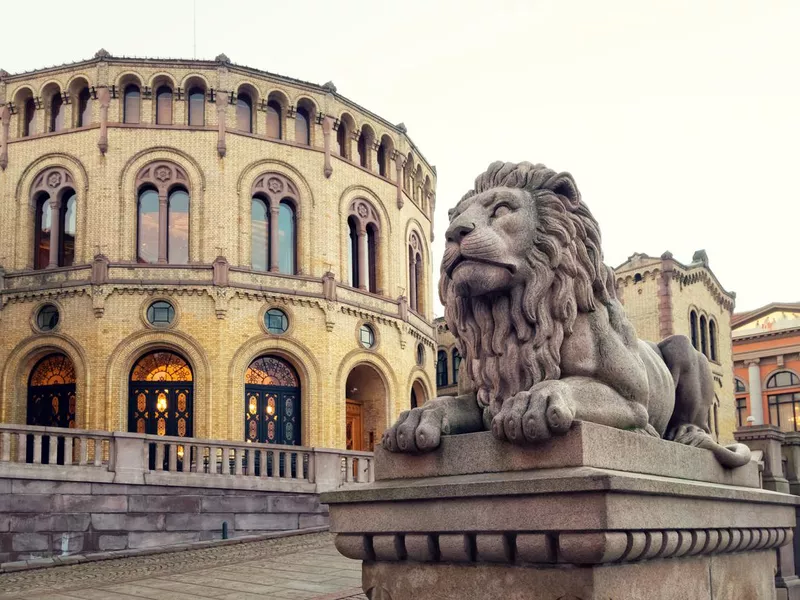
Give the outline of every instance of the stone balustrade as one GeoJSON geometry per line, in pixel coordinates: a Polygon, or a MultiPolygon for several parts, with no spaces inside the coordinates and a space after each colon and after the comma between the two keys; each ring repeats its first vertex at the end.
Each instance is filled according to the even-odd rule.
{"type": "Polygon", "coordinates": [[[0,477],[34,478],[61,481],[88,481],[133,484],[146,484],[207,487],[311,493],[336,489],[345,484],[369,483],[374,480],[373,453],[341,450],[162,436],[120,432],[108,432],[8,424],[0,424],[0,477]]]}

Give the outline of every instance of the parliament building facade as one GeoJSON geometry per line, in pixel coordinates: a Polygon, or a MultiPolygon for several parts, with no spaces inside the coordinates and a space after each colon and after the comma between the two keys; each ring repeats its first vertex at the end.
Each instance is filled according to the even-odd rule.
{"type": "Polygon", "coordinates": [[[0,74],[0,422],[370,450],[397,414],[434,396],[436,350],[432,320],[431,243],[437,174],[400,126],[393,124],[338,94],[333,83],[320,86],[237,65],[221,54],[215,61],[117,58],[102,50],[93,59],[16,75],[0,74]]]}

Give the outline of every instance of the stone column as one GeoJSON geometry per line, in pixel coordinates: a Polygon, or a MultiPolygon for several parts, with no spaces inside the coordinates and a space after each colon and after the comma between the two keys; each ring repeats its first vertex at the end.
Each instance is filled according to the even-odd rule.
{"type": "Polygon", "coordinates": [[[226,154],[226,120],[228,100],[225,96],[219,94],[217,101],[218,140],[217,145],[218,154],[222,159],[226,154]]]}
{"type": "Polygon", "coordinates": [[[368,274],[367,256],[368,258],[367,235],[366,229],[360,222],[358,225],[358,272],[358,287],[363,290],[368,290],[368,274]]]}
{"type": "Polygon", "coordinates": [[[404,202],[402,189],[403,169],[403,156],[399,152],[395,154],[396,178],[396,201],[398,209],[403,208],[404,202]]]}
{"type": "Polygon", "coordinates": [[[279,248],[279,230],[278,225],[280,205],[276,202],[270,201],[269,239],[270,253],[270,266],[269,270],[272,272],[278,272],[279,270],[278,256],[279,248]]]}
{"type": "Polygon", "coordinates": [[[163,193],[159,193],[159,233],[158,256],[158,264],[165,264],[168,262],[167,258],[168,234],[168,197],[163,193]]]}
{"type": "Polygon", "coordinates": [[[756,425],[738,430],[733,434],[737,441],[745,444],[754,451],[761,451],[763,455],[764,470],[762,476],[762,488],[788,494],[790,490],[788,481],[783,473],[782,456],[781,446],[786,434],[776,427],[771,425],[756,425]]]}
{"type": "Polygon", "coordinates": [[[59,242],[60,234],[60,216],[61,202],[59,197],[54,198],[52,196],[49,200],[51,212],[51,226],[50,237],[49,260],[48,268],[54,268],[58,267],[58,255],[60,246],[59,242]]]}
{"type": "Polygon", "coordinates": [[[0,169],[5,170],[8,164],[8,148],[9,130],[11,114],[7,103],[0,111],[0,120],[2,123],[2,131],[0,134],[0,169]]]}
{"type": "Polygon", "coordinates": [[[761,386],[761,378],[759,364],[759,359],[755,359],[747,362],[749,373],[750,405],[750,415],[755,419],[753,425],[764,425],[763,401],[761,386]]]}
{"type": "Polygon", "coordinates": [[[327,179],[331,176],[333,171],[331,163],[331,135],[333,127],[333,119],[329,116],[325,115],[322,120],[322,124],[324,144],[324,174],[327,179]]]}
{"type": "Polygon", "coordinates": [[[97,97],[100,107],[100,131],[98,143],[98,147],[102,154],[106,153],[108,149],[108,136],[107,132],[108,116],[108,111],[110,104],[110,93],[107,87],[102,87],[97,90],[97,97]]]}
{"type": "Polygon", "coordinates": [[[417,298],[417,283],[415,275],[416,273],[416,268],[417,258],[415,254],[409,261],[409,297],[411,308],[417,312],[419,309],[417,298]]]}

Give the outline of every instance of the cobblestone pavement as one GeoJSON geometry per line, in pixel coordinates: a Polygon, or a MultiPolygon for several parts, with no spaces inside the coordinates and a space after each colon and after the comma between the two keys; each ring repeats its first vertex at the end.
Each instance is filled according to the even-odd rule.
{"type": "Polygon", "coordinates": [[[155,555],[126,558],[19,572],[0,575],[0,598],[23,598],[30,600],[120,599],[147,598],[158,600],[187,600],[201,598],[213,598],[219,600],[332,600],[336,599],[367,600],[359,591],[361,579],[360,562],[344,558],[334,548],[331,533],[321,533],[155,555]]]}

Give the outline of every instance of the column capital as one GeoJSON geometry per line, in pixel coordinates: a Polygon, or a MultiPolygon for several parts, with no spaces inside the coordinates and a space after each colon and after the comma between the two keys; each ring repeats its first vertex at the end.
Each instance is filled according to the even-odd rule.
{"type": "Polygon", "coordinates": [[[753,359],[749,359],[744,361],[746,366],[748,367],[757,366],[761,363],[759,358],[755,358],[753,359]]]}

